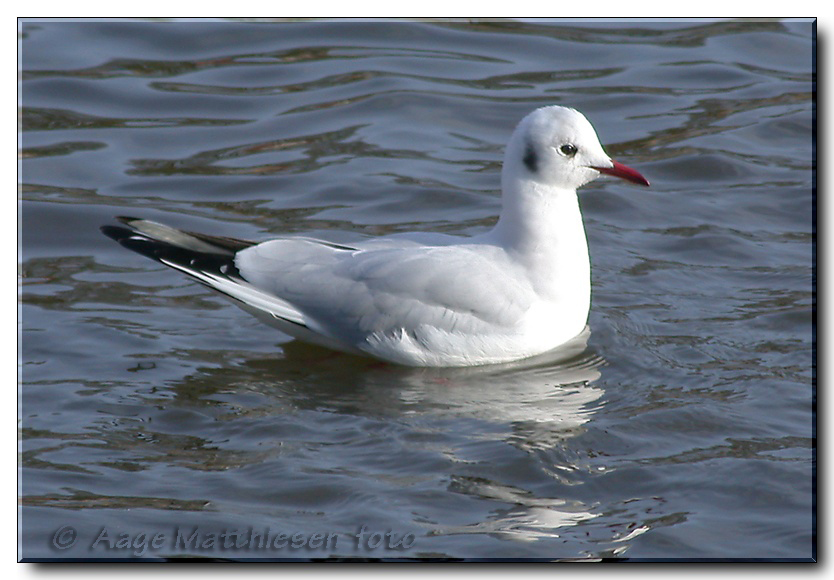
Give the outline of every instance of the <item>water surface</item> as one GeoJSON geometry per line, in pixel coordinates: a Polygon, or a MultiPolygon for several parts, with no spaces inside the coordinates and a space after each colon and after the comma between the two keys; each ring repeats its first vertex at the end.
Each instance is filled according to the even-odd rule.
{"type": "Polygon", "coordinates": [[[813,294],[814,119],[813,22],[806,21],[333,23],[329,22],[28,22],[21,23],[21,152],[20,551],[22,558],[256,558],[809,559],[814,555],[813,294]],[[593,264],[593,303],[588,334],[557,357],[476,369],[407,369],[300,345],[176,273],[119,247],[97,231],[116,215],[134,215],[208,233],[255,239],[301,232],[341,242],[414,229],[470,236],[492,227],[500,207],[499,176],[503,148],[516,123],[533,108],[549,104],[573,105],[590,117],[610,155],[647,175],[653,187],[639,188],[617,180],[597,180],[580,194],[593,264]]]}

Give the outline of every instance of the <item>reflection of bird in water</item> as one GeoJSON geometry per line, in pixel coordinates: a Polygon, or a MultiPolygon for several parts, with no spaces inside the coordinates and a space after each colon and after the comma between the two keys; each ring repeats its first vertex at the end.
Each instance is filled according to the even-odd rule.
{"type": "Polygon", "coordinates": [[[561,347],[540,356],[506,364],[450,369],[425,369],[405,371],[399,377],[399,396],[403,401],[418,404],[421,409],[432,408],[432,413],[444,416],[466,416],[515,424],[545,423],[561,431],[576,427],[587,421],[592,409],[588,406],[601,396],[602,390],[592,384],[599,376],[604,360],[586,348],[590,333],[587,327],[582,333],[561,347]]]}

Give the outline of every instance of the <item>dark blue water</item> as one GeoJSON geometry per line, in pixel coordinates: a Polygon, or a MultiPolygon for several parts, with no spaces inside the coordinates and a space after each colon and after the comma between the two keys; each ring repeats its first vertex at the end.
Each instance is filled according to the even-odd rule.
{"type": "Polygon", "coordinates": [[[813,226],[814,124],[813,21],[362,23],[120,22],[21,22],[21,149],[20,554],[22,558],[259,558],[810,559],[814,554],[813,226]],[[133,215],[218,235],[259,239],[300,231],[340,242],[413,229],[470,235],[491,227],[499,210],[499,173],[503,147],[515,125],[530,109],[547,104],[574,105],[591,119],[609,153],[649,177],[651,189],[600,179],[580,194],[594,267],[590,332],[566,359],[473,369],[406,369],[299,345],[178,274],[120,248],[97,230],[117,215],[133,215]]]}

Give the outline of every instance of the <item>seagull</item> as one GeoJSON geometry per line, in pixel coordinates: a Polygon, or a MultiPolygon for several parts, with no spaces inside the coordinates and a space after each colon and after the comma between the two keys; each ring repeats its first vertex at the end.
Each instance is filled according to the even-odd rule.
{"type": "Polygon", "coordinates": [[[600,144],[593,126],[579,111],[561,106],[546,106],[533,111],[518,124],[506,148],[501,176],[502,210],[493,229],[473,238],[425,232],[384,236],[346,245],[307,237],[286,237],[258,242],[185,231],[140,218],[118,217],[123,226],[102,226],[103,233],[129,249],[179,271],[229,299],[256,318],[297,339],[340,351],[413,367],[454,367],[506,363],[552,351],[584,331],[589,314],[591,294],[589,251],[576,189],[605,174],[648,187],[649,183],[638,171],[610,159],[600,144]]]}

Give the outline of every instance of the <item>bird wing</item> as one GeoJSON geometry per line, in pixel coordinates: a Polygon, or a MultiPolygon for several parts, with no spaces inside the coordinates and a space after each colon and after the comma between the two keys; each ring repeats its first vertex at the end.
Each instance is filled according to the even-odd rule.
{"type": "MultiPolygon", "coordinates": [[[[240,273],[235,264],[235,256],[240,251],[257,245],[257,243],[233,238],[214,236],[181,230],[152,221],[128,217],[118,217],[125,226],[102,226],[102,232],[128,249],[182,272],[199,282],[236,302],[240,306],[265,321],[287,331],[292,335],[310,339],[305,333],[309,330],[308,322],[298,309],[284,300],[249,283],[240,273]]],[[[349,248],[333,244],[333,248],[349,248]]],[[[324,246],[328,242],[319,242],[324,246]]]]}
{"type": "Polygon", "coordinates": [[[524,283],[501,248],[477,243],[449,246],[425,246],[406,240],[399,244],[393,241],[368,243],[352,249],[339,249],[309,240],[282,239],[266,242],[239,252],[235,262],[243,278],[256,287],[281,298],[298,310],[311,326],[332,337],[361,349],[371,340],[403,333],[421,333],[428,329],[460,335],[511,333],[534,300],[533,290],[524,283]]]}
{"type": "Polygon", "coordinates": [[[501,248],[487,244],[459,244],[459,238],[442,236],[417,240],[404,237],[383,237],[352,246],[308,238],[282,238],[260,243],[183,231],[150,221],[132,218],[119,218],[128,227],[104,226],[103,232],[127,248],[180,271],[236,302],[245,311],[297,338],[347,352],[377,354],[386,349],[390,357],[413,362],[423,353],[446,349],[450,341],[461,345],[461,353],[490,338],[514,333],[536,296],[501,248]],[[425,245],[433,240],[441,245],[425,245]]]}

